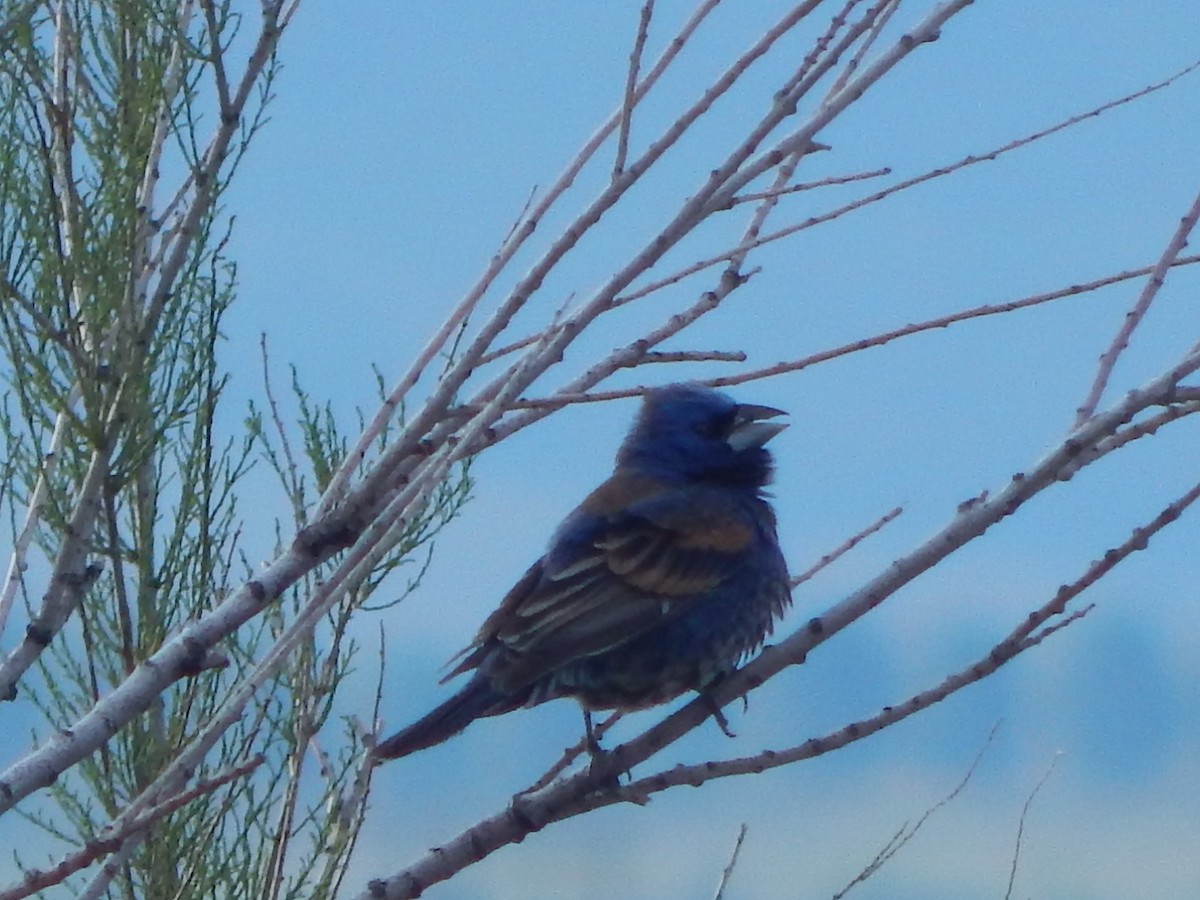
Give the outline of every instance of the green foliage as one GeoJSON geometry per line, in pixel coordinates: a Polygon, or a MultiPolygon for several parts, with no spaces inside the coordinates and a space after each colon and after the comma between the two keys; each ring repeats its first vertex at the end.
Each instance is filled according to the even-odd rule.
{"type": "MultiPolygon", "coordinates": [[[[242,434],[229,427],[221,323],[236,295],[237,270],[229,255],[230,219],[221,209],[223,191],[262,122],[277,68],[273,57],[253,80],[257,100],[240,113],[232,148],[209,170],[207,129],[223,125],[230,102],[224,51],[245,38],[227,2],[179,21],[179,4],[162,0],[66,3],[60,10],[0,0],[0,341],[4,491],[14,546],[28,568],[20,587],[25,617],[53,639],[21,681],[21,701],[36,703],[45,723],[34,737],[40,741],[77,721],[178,631],[254,573],[240,540],[245,529],[266,527],[245,499],[265,489],[248,479],[260,459],[275,471],[293,520],[276,528],[281,552],[344,457],[349,443],[330,406],[303,390],[293,369],[296,425],[286,425],[268,388],[271,428],[254,409],[242,434]],[[73,590],[32,590],[53,565],[71,570],[73,590]],[[26,513],[32,513],[29,549],[19,542],[26,513]]],[[[419,581],[437,532],[469,498],[469,476],[461,466],[420,512],[390,536],[387,559],[344,594],[303,647],[286,660],[252,710],[227,731],[196,775],[202,782],[242,765],[252,770],[198,795],[154,825],[153,835],[122,859],[107,893],[125,897],[329,897],[337,887],[361,820],[362,796],[352,800],[361,729],[340,714],[337,698],[360,649],[350,630],[355,615],[391,574],[407,569],[399,597],[419,581]]],[[[24,809],[27,820],[72,848],[83,847],[136,798],[214,716],[229,692],[258,662],[332,564],[300,583],[189,678],[178,681],[100,750],[56,780],[48,802],[24,809]]]]}

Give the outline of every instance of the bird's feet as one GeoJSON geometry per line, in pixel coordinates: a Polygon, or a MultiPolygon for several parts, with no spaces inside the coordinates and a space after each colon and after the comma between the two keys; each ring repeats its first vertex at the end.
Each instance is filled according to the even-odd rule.
{"type": "Polygon", "coordinates": [[[736,738],[736,733],[731,730],[728,720],[725,716],[721,707],[716,701],[708,689],[700,692],[700,697],[709,710],[710,714],[725,736],[732,738],[736,738]]]}
{"type": "Polygon", "coordinates": [[[588,771],[598,791],[616,791],[620,784],[620,773],[614,768],[612,755],[600,746],[600,735],[609,722],[603,722],[598,729],[592,719],[592,709],[583,709],[583,729],[586,734],[582,742],[587,745],[588,755],[593,761],[588,764],[588,771]]]}
{"type": "Polygon", "coordinates": [[[593,755],[588,768],[588,775],[593,790],[597,793],[614,793],[620,789],[621,784],[620,779],[621,773],[612,754],[601,751],[600,755],[593,755]]]}
{"type": "Polygon", "coordinates": [[[585,743],[587,751],[594,762],[599,757],[603,756],[604,752],[600,744],[598,730],[593,721],[590,709],[582,709],[585,728],[585,743]]]}

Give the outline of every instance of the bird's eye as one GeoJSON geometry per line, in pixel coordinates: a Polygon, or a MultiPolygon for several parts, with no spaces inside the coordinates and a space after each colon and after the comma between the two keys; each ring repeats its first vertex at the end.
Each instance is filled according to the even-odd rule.
{"type": "Polygon", "coordinates": [[[695,425],[694,429],[697,434],[707,439],[722,439],[728,435],[730,429],[731,421],[727,421],[723,416],[719,418],[710,418],[700,422],[695,425]]]}

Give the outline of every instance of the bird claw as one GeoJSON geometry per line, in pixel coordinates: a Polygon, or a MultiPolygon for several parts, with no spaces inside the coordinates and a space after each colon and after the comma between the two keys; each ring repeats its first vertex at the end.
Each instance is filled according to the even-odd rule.
{"type": "Polygon", "coordinates": [[[731,738],[736,738],[736,733],[731,730],[727,719],[719,708],[715,708],[713,716],[718,726],[726,737],[731,738]]]}
{"type": "Polygon", "coordinates": [[[614,754],[601,748],[597,731],[601,732],[612,720],[602,723],[598,730],[594,725],[590,710],[585,708],[583,712],[586,736],[584,742],[590,759],[589,774],[597,792],[616,792],[620,787],[620,776],[622,772],[616,767],[614,754]]]}
{"type": "Polygon", "coordinates": [[[605,752],[600,745],[596,732],[590,710],[584,707],[583,712],[586,739],[585,742],[588,753],[594,762],[605,755],[605,752]]]}
{"type": "Polygon", "coordinates": [[[615,793],[620,789],[620,773],[615,766],[613,754],[600,750],[599,753],[592,756],[588,771],[593,791],[598,794],[615,793]]]}
{"type": "Polygon", "coordinates": [[[715,722],[726,737],[731,738],[736,738],[736,733],[731,730],[729,723],[722,710],[709,693],[703,693],[702,696],[709,707],[710,713],[715,722]]]}
{"type": "Polygon", "coordinates": [[[730,720],[725,718],[725,714],[719,709],[713,713],[713,719],[716,721],[716,725],[727,738],[737,738],[737,732],[734,732],[730,726],[730,720]]]}

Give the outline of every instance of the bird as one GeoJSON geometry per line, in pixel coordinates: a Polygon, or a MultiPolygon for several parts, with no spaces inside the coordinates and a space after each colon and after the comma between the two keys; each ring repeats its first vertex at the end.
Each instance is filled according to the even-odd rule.
{"type": "Polygon", "coordinates": [[[773,407],[739,403],[724,393],[690,381],[647,390],[634,424],[618,450],[612,475],[582,501],[556,529],[543,556],[526,571],[483,624],[472,643],[449,661],[454,666],[441,683],[469,672],[471,677],[457,692],[426,715],[372,747],[375,762],[403,757],[457,735],[477,718],[494,716],[562,697],[574,697],[584,708],[586,721],[591,710],[638,710],[661,704],[692,690],[702,694],[762,646],[791,601],[787,567],[778,542],[775,515],[764,489],[773,478],[773,458],[764,445],[788,426],[774,419],[786,413],[773,407]]]}

